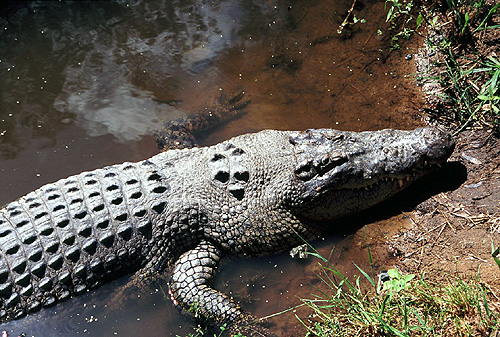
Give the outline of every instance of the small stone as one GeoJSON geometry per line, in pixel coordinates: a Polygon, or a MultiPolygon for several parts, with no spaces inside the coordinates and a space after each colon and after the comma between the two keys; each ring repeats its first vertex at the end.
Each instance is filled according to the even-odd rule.
{"type": "Polygon", "coordinates": [[[384,282],[389,281],[390,279],[390,278],[389,274],[385,271],[381,271],[379,275],[381,281],[384,282]]]}
{"type": "Polygon", "coordinates": [[[476,158],[471,156],[464,153],[462,153],[461,156],[465,159],[472,163],[473,164],[477,165],[481,165],[482,163],[481,161],[476,158]]]}

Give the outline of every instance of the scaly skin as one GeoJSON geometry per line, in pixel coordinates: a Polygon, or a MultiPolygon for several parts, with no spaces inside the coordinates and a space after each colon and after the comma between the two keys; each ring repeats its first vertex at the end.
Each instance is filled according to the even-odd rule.
{"type": "Polygon", "coordinates": [[[270,130],[240,136],[210,147],[166,151],[141,162],[116,165],[70,177],[45,186],[7,205],[0,210],[0,314],[2,320],[13,319],[71,297],[125,273],[139,271],[147,275],[167,270],[171,272],[170,292],[173,302],[187,312],[193,312],[193,308],[210,323],[216,325],[227,324],[229,336],[240,332],[248,336],[275,336],[272,332],[262,327],[227,296],[209,286],[219,260],[225,255],[262,255],[283,251],[316,237],[325,227],[319,224],[367,208],[396,193],[427,172],[433,165],[445,162],[455,146],[449,135],[431,127],[413,131],[343,132],[330,129],[310,130],[303,132],[270,130]]]}
{"type": "Polygon", "coordinates": [[[178,149],[191,148],[199,145],[195,137],[198,134],[214,128],[230,121],[238,117],[244,113],[244,110],[250,102],[250,100],[242,100],[245,94],[242,90],[228,96],[221,95],[215,104],[210,107],[197,112],[193,113],[186,117],[170,121],[164,124],[163,128],[155,132],[158,148],[163,151],[174,149],[178,149]]]}

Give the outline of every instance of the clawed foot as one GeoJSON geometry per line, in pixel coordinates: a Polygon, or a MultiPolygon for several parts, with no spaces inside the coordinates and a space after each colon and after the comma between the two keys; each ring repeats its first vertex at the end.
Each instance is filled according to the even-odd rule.
{"type": "Polygon", "coordinates": [[[155,135],[158,147],[163,151],[174,149],[190,148],[198,145],[194,135],[219,126],[230,121],[243,113],[250,100],[243,100],[245,93],[241,89],[229,95],[221,94],[217,101],[217,103],[210,107],[194,113],[184,118],[179,119],[167,122],[161,130],[155,132],[155,135]]]}
{"type": "Polygon", "coordinates": [[[223,93],[219,97],[217,106],[224,107],[233,111],[236,110],[241,110],[245,109],[248,104],[250,103],[250,99],[244,100],[243,100],[245,93],[243,90],[237,90],[228,95],[227,95],[223,93]]]}

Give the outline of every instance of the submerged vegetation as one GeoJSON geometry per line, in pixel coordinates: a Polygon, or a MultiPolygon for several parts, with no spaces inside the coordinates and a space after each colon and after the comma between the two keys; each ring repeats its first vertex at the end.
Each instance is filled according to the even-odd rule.
{"type": "Polygon", "coordinates": [[[466,280],[450,276],[449,284],[439,284],[426,280],[424,274],[419,278],[411,274],[404,275],[396,269],[391,269],[377,276],[371,270],[371,275],[358,267],[362,277],[359,276],[352,282],[324,258],[314,253],[312,254],[321,259],[322,271],[318,276],[322,281],[322,287],[317,287],[318,294],[315,298],[301,300],[313,311],[307,319],[298,318],[307,328],[307,336],[448,336],[480,336],[488,335],[500,328],[499,312],[491,305],[492,294],[486,285],[481,282],[479,275],[466,280]]]}

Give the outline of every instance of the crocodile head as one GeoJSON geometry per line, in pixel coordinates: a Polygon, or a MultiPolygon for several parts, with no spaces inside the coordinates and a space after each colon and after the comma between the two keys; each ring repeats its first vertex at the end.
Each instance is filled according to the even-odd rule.
{"type": "Polygon", "coordinates": [[[295,172],[295,183],[301,195],[300,201],[291,206],[302,217],[317,221],[326,221],[367,208],[397,193],[426,173],[447,160],[454,148],[454,143],[450,135],[437,129],[428,127],[412,131],[390,130],[359,132],[346,132],[329,129],[308,130],[304,132],[294,133],[289,136],[289,141],[292,145],[296,160],[295,172]]]}

